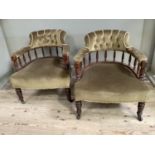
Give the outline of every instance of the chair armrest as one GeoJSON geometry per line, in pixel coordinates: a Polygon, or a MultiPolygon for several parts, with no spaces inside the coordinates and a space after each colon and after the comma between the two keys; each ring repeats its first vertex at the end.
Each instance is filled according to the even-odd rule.
{"type": "Polygon", "coordinates": [[[21,56],[26,52],[31,49],[30,48],[29,46],[27,47],[21,48],[21,49],[15,52],[11,55],[11,61],[12,59],[14,69],[17,70],[18,66],[17,61],[17,59],[21,56]]]}
{"type": "Polygon", "coordinates": [[[136,57],[134,58],[138,58],[137,59],[140,63],[144,61],[145,62],[149,61],[148,60],[144,53],[141,52],[137,49],[133,47],[129,48],[127,48],[127,51],[132,54],[134,54],[132,55],[136,57]]]}
{"type": "Polygon", "coordinates": [[[77,54],[75,55],[74,59],[75,63],[79,63],[82,62],[83,59],[88,52],[89,54],[89,49],[87,48],[81,48],[77,54]]]}
{"type": "Polygon", "coordinates": [[[74,59],[75,63],[74,64],[76,76],[76,79],[79,80],[81,76],[82,70],[82,63],[83,59],[88,52],[89,54],[89,49],[87,48],[84,48],[80,49],[78,53],[75,55],[74,59]]]}
{"type": "Polygon", "coordinates": [[[137,49],[133,47],[129,48],[126,50],[133,55],[138,61],[139,62],[138,69],[139,67],[139,72],[138,75],[139,73],[139,78],[142,79],[143,79],[146,69],[148,59],[147,58],[144,54],[137,49]]]}
{"type": "Polygon", "coordinates": [[[12,54],[11,57],[17,57],[17,58],[21,56],[26,52],[31,49],[30,48],[29,46],[27,47],[25,47],[20,49],[12,54]]]}

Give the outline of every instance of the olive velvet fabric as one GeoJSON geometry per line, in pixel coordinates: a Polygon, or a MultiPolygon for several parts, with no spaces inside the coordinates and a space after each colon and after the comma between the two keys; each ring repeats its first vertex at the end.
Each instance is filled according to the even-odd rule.
{"type": "Polygon", "coordinates": [[[14,65],[15,73],[12,74],[10,78],[11,83],[13,88],[28,89],[48,89],[65,88],[69,88],[70,86],[70,76],[69,69],[67,68],[65,69],[69,62],[69,45],[65,43],[66,32],[64,30],[58,29],[46,29],[44,30],[34,31],[30,33],[29,37],[30,37],[29,45],[17,51],[12,54],[12,58],[14,65]],[[62,48],[62,56],[57,57],[54,58],[52,53],[54,48],[55,48],[59,46],[61,50],[62,48]],[[24,65],[20,65],[20,61],[24,60],[25,57],[25,61],[24,65]],[[45,46],[46,47],[51,50],[49,51],[44,51],[45,46]],[[45,53],[50,54],[49,58],[45,57],[45,53]],[[40,54],[42,58],[38,55],[40,54]],[[41,49],[42,49],[42,53],[41,54],[41,49]]]}
{"type": "Polygon", "coordinates": [[[109,63],[105,64],[101,63],[99,63],[90,67],[85,71],[84,72],[83,77],[78,81],[75,84],[74,92],[76,101],[100,102],[103,103],[110,103],[131,102],[142,102],[155,100],[155,90],[153,90],[152,86],[147,84],[143,81],[140,80],[136,78],[130,70],[124,66],[120,64],[113,64],[109,63]]]}
{"type": "Polygon", "coordinates": [[[90,53],[96,51],[102,51],[106,50],[108,51],[112,50],[119,51],[125,51],[132,55],[140,61],[147,61],[147,58],[142,52],[135,48],[131,46],[129,42],[129,37],[130,39],[128,32],[124,31],[116,30],[99,30],[97,31],[91,32],[86,35],[85,38],[85,47],[80,49],[79,51],[74,58],[75,61],[77,62],[81,62],[86,53],[90,53]]]}
{"type": "Polygon", "coordinates": [[[80,49],[78,53],[74,57],[76,73],[77,73],[77,80],[75,83],[74,89],[75,101],[85,101],[92,102],[109,103],[132,102],[136,102],[155,101],[155,90],[151,85],[147,84],[139,79],[139,73],[136,71],[138,78],[132,73],[136,61],[140,64],[146,64],[147,58],[143,53],[130,45],[129,40],[129,36],[128,32],[120,30],[96,30],[98,31],[91,32],[87,34],[84,39],[85,43],[85,47],[80,49]],[[133,65],[131,62],[131,57],[127,65],[130,64],[129,69],[125,66],[123,60],[123,55],[120,60],[113,60],[116,62],[110,63],[111,60],[106,59],[106,63],[102,63],[97,61],[97,63],[89,66],[83,67],[80,69],[76,66],[80,66],[86,58],[86,55],[93,53],[105,51],[109,52],[111,50],[116,52],[121,51],[128,54],[136,60],[133,65]],[[79,76],[81,76],[81,70],[83,73],[83,75],[80,79],[79,76]]]}
{"type": "Polygon", "coordinates": [[[30,33],[29,38],[30,36],[30,41],[29,45],[31,48],[35,48],[45,46],[62,46],[60,45],[65,44],[65,42],[66,32],[60,29],[44,29],[46,30],[35,31],[30,33]]]}
{"type": "Polygon", "coordinates": [[[70,84],[70,80],[69,71],[63,68],[63,64],[61,59],[55,58],[41,58],[43,59],[38,59],[34,61],[30,64],[26,66],[26,67],[19,71],[14,73],[11,77],[11,81],[13,88],[35,89],[46,89],[65,88],[69,88],[70,84]]]}

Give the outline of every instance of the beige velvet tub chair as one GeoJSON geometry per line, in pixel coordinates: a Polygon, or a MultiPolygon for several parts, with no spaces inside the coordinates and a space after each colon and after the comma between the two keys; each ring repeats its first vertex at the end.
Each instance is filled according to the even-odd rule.
{"type": "Polygon", "coordinates": [[[30,44],[26,47],[21,49],[13,54],[11,58],[12,58],[13,66],[15,71],[12,75],[10,80],[13,88],[15,88],[17,94],[21,102],[24,103],[24,101],[22,93],[22,89],[51,89],[64,88],[66,89],[67,97],[69,101],[72,101],[71,96],[70,83],[69,50],[69,45],[65,44],[65,40],[66,32],[62,30],[52,29],[45,29],[47,30],[42,30],[33,32],[29,34],[30,40],[30,44]]]}
{"type": "Polygon", "coordinates": [[[138,102],[138,109],[137,113],[139,122],[142,120],[142,113],[144,108],[145,102],[149,100],[150,90],[152,87],[148,86],[143,80],[144,75],[147,62],[146,56],[141,52],[129,44],[129,35],[126,31],[112,30],[100,30],[98,31],[88,33],[85,37],[85,47],[79,50],[79,51],[74,58],[75,63],[76,81],[74,87],[74,94],[77,111],[77,119],[80,119],[81,115],[81,111],[82,101],[88,102],[111,103],[115,103],[138,102]]]}

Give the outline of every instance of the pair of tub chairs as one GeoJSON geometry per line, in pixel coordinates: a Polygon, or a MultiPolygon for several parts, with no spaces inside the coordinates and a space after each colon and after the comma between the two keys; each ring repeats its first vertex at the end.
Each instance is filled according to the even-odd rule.
{"type": "Polygon", "coordinates": [[[113,103],[138,102],[138,108],[137,115],[139,121],[142,121],[142,114],[146,100],[147,102],[150,95],[147,95],[150,89],[150,87],[142,80],[144,76],[147,62],[147,58],[140,52],[129,44],[129,35],[126,31],[112,30],[102,30],[89,33],[85,36],[85,47],[80,49],[74,58],[74,65],[76,78],[73,89],[71,89],[71,71],[69,57],[69,45],[65,43],[66,32],[62,30],[52,29],[47,29],[33,32],[29,34],[30,42],[28,46],[12,54],[12,60],[15,73],[12,74],[11,79],[11,84],[15,89],[20,101],[24,103],[22,92],[22,89],[52,89],[65,88],[68,100],[72,102],[75,101],[77,111],[76,116],[80,120],[81,114],[82,101],[88,102],[113,103]]]}

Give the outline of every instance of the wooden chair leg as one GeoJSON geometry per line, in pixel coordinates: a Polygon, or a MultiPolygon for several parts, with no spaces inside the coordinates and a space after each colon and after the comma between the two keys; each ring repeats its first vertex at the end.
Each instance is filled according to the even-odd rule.
{"type": "Polygon", "coordinates": [[[19,99],[22,103],[25,103],[23,97],[22,90],[20,88],[16,88],[15,90],[17,95],[19,99]]]}
{"type": "Polygon", "coordinates": [[[79,120],[81,118],[81,114],[82,110],[81,111],[82,103],[81,101],[76,101],[76,105],[77,113],[76,118],[79,120]]]}
{"type": "Polygon", "coordinates": [[[66,88],[66,93],[68,101],[73,102],[74,100],[74,99],[71,93],[71,88],[66,88]]]}
{"type": "Polygon", "coordinates": [[[145,102],[139,102],[138,105],[138,111],[137,112],[138,120],[141,121],[143,120],[142,116],[145,105],[145,102]]]}

